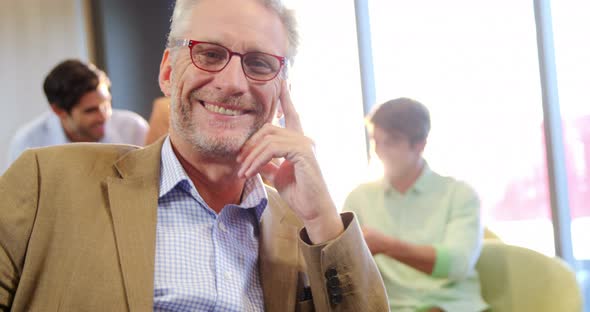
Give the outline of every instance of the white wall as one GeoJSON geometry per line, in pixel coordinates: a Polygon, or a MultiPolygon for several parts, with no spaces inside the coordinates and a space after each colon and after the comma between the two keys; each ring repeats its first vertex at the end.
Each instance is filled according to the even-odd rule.
{"type": "Polygon", "coordinates": [[[13,134],[18,127],[49,108],[43,93],[42,84],[45,76],[54,65],[67,58],[78,58],[85,61],[89,60],[89,41],[86,8],[86,0],[1,0],[0,5],[0,102],[2,109],[0,116],[0,171],[5,167],[8,145],[13,134]]]}

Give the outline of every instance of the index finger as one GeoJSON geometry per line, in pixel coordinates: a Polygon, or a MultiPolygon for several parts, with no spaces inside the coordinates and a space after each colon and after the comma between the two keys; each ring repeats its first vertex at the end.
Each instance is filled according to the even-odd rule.
{"type": "Polygon", "coordinates": [[[285,121],[285,128],[290,129],[303,134],[303,130],[301,124],[298,113],[297,113],[291,100],[289,88],[286,80],[282,80],[281,93],[279,98],[281,103],[281,107],[284,115],[285,121]]]}

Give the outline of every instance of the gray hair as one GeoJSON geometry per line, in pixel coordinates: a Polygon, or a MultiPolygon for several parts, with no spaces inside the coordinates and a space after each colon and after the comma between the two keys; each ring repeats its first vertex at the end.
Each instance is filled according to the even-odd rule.
{"type": "MultiPolygon", "coordinates": [[[[270,9],[278,15],[287,33],[289,46],[286,56],[290,64],[293,64],[295,55],[296,55],[299,42],[299,36],[297,30],[296,19],[294,10],[286,8],[281,0],[257,0],[260,2],[266,7],[270,9]]],[[[190,14],[191,9],[199,0],[177,0],[174,9],[171,19],[170,32],[168,36],[168,47],[172,44],[174,39],[179,39],[180,34],[179,33],[182,28],[182,24],[187,21],[187,15],[190,14]]]]}

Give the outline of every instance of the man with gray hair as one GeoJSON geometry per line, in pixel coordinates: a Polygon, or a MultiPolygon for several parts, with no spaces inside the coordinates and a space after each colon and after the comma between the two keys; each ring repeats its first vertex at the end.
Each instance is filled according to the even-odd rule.
{"type": "Polygon", "coordinates": [[[299,119],[289,95],[286,68],[295,55],[297,40],[293,14],[278,1],[242,0],[178,1],[175,7],[169,39],[160,67],[159,83],[163,92],[170,100],[170,135],[143,149],[131,146],[82,144],[26,151],[0,179],[0,284],[0,309],[20,311],[388,311],[387,298],[381,278],[353,213],[339,214],[328,192],[315,157],[311,140],[304,136],[299,119]],[[272,120],[284,115],[285,128],[274,126],[272,120]],[[276,190],[262,184],[261,174],[275,186],[276,190]],[[271,160],[284,159],[279,165],[271,160]]]}

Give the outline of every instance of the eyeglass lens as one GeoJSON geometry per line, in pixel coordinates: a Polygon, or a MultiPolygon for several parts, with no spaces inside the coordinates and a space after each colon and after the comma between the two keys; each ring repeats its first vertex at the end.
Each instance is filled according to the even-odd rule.
{"type": "MultiPolygon", "coordinates": [[[[241,62],[245,74],[251,78],[258,80],[272,79],[281,68],[281,64],[280,60],[273,56],[262,52],[249,52],[242,55],[241,62]]],[[[199,43],[192,48],[192,59],[196,66],[207,71],[220,71],[229,63],[230,57],[230,51],[226,48],[220,45],[208,43],[199,43]]]]}

